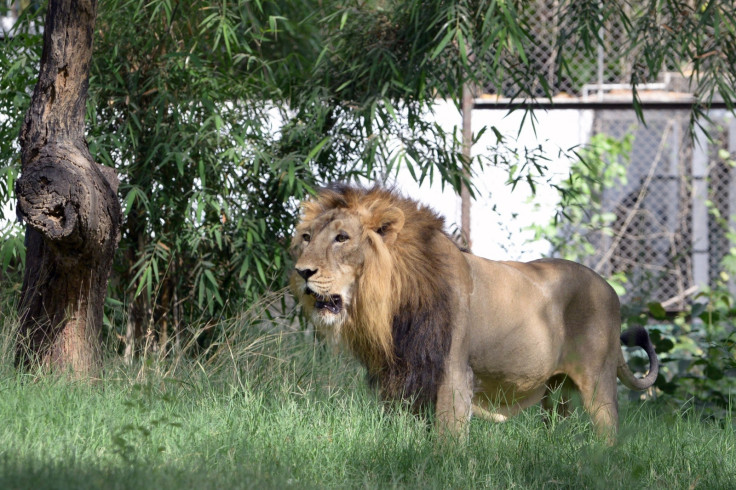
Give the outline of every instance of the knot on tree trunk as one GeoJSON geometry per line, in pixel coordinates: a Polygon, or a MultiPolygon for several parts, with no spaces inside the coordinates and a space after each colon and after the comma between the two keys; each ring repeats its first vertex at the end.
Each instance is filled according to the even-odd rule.
{"type": "Polygon", "coordinates": [[[38,161],[23,173],[16,183],[16,192],[18,199],[18,212],[20,218],[50,241],[71,248],[79,248],[82,242],[79,230],[77,228],[80,204],[79,200],[80,194],[73,175],[65,170],[68,165],[60,165],[47,161],[38,161]]]}
{"type": "Polygon", "coordinates": [[[112,169],[104,169],[71,145],[49,145],[43,149],[36,160],[25,167],[22,176],[15,182],[19,217],[42,236],[48,245],[60,251],[90,260],[90,265],[97,262],[96,258],[117,241],[121,211],[116,197],[117,179],[112,169]]]}

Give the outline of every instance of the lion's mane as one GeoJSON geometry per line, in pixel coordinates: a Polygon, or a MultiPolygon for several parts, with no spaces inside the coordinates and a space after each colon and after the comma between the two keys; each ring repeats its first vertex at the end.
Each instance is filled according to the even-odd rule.
{"type": "Polygon", "coordinates": [[[321,190],[316,199],[305,202],[302,221],[307,223],[332,210],[343,209],[359,215],[363,226],[364,265],[357,279],[355,294],[348,318],[340,334],[350,350],[367,366],[370,381],[378,386],[384,399],[413,399],[415,409],[435,402],[438,388],[443,378],[445,361],[451,344],[452,293],[447,278],[451,274],[437,238],[444,235],[444,220],[425,206],[381,187],[365,188],[339,184],[321,190]]]}

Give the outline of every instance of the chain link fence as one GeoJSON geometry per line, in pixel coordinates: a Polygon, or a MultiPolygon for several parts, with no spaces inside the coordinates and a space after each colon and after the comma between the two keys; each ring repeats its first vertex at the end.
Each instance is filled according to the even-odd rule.
{"type": "MultiPolygon", "coordinates": [[[[603,41],[603,45],[593,46],[594,42],[588,47],[575,37],[565,35],[564,17],[577,15],[576,9],[580,5],[566,4],[566,10],[562,10],[558,0],[535,0],[527,3],[520,13],[531,42],[525,53],[536,68],[537,79],[531,82],[536,85],[526,92],[542,97],[549,95],[542,85],[541,77],[552,95],[580,96],[585,97],[602,85],[619,85],[628,83],[632,73],[632,66],[618,54],[628,37],[619,19],[607,20],[596,35],[603,41]],[[559,59],[566,59],[566,65],[560,70],[559,59]],[[558,46],[558,38],[570,38],[558,46]]],[[[511,82],[502,87],[486,87],[486,92],[503,96],[511,96],[518,93],[518,88],[511,82]]],[[[625,10],[630,6],[623,6],[625,10]]]]}
{"type": "MultiPolygon", "coordinates": [[[[571,12],[561,12],[558,0],[534,0],[534,7],[523,9],[534,43],[528,53],[557,100],[585,102],[596,101],[592,133],[621,138],[632,134],[633,144],[625,183],[605,190],[601,198],[601,212],[615,214],[612,233],[600,233],[592,238],[598,252],[587,260],[587,265],[607,276],[625,272],[630,285],[626,300],[656,300],[672,311],[684,308],[692,295],[704,287],[714,287],[718,281],[729,281],[733,292],[735,282],[724,274],[724,261],[735,246],[729,233],[733,227],[731,216],[736,214],[736,185],[730,160],[736,149],[736,125],[732,117],[723,110],[711,110],[710,121],[698,121],[706,129],[691,126],[689,105],[681,102],[691,100],[686,81],[670,72],[637,88],[644,105],[654,102],[659,109],[644,110],[645,125],[638,118],[633,108],[621,109],[621,101],[631,101],[630,79],[633,68],[617,52],[626,42],[624,28],[608,23],[598,33],[605,43],[591,52],[571,42],[557,46],[556,41],[565,24],[559,20],[571,12]],[[569,64],[563,71],[556,65],[560,48],[569,64]],[[606,102],[619,102],[609,108],[606,102]]],[[[484,91],[504,97],[518,93],[518,87],[500,87],[486,87],[484,91]]],[[[545,96],[541,83],[537,95],[545,96]]]]}
{"type": "Polygon", "coordinates": [[[631,282],[630,296],[655,299],[674,309],[680,309],[694,285],[693,253],[696,240],[693,234],[693,201],[694,193],[692,168],[693,146],[688,130],[689,112],[673,110],[649,111],[645,114],[646,126],[639,122],[633,110],[598,110],[595,117],[594,132],[620,138],[629,134],[634,135],[626,182],[618,186],[604,190],[601,200],[602,211],[614,213],[613,236],[601,234],[594,267],[605,275],[624,273],[631,282]]]}

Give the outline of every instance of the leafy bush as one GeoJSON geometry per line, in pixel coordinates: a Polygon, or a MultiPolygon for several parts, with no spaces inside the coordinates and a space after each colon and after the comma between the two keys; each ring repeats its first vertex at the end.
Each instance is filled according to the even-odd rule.
{"type": "MultiPolygon", "coordinates": [[[[660,374],[655,386],[662,399],[677,409],[691,404],[710,415],[721,416],[730,411],[736,392],[736,335],[732,321],[736,314],[736,306],[733,294],[728,290],[729,268],[735,263],[733,252],[724,258],[724,271],[716,287],[699,292],[685,311],[674,313],[666,311],[662,304],[648,299],[647,284],[635,284],[626,275],[619,273],[608,279],[620,295],[624,295],[627,287],[637,290],[637,295],[627,295],[622,307],[622,316],[624,327],[635,325],[646,326],[662,363],[660,374]]],[[[533,227],[537,238],[546,238],[551,243],[553,254],[567,259],[586,262],[592,267],[599,236],[613,236],[618,230],[612,229],[615,216],[600,211],[600,198],[603,190],[624,181],[626,177],[626,163],[633,139],[629,136],[620,141],[598,133],[586,147],[578,151],[579,159],[572,164],[569,178],[559,184],[560,202],[558,213],[550,223],[533,227]]],[[[631,362],[639,371],[647,370],[647,358],[634,353],[631,362]]],[[[728,226],[727,221],[721,220],[721,226],[728,226]]],[[[634,398],[641,394],[631,393],[634,398]]]]}
{"type": "MultiPolygon", "coordinates": [[[[654,386],[663,394],[663,401],[677,409],[689,406],[695,407],[707,415],[721,418],[731,411],[736,395],[736,333],[732,320],[736,315],[733,294],[721,283],[717,288],[700,292],[686,311],[669,315],[660,303],[652,302],[642,305],[624,305],[624,320],[627,325],[646,325],[663,367],[654,386]]],[[[646,360],[638,356],[633,362],[641,369],[646,369],[646,360]]]]}

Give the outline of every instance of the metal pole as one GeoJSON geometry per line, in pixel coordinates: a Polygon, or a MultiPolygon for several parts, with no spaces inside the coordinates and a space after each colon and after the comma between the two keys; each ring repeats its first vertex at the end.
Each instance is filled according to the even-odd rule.
{"type": "MultiPolygon", "coordinates": [[[[470,178],[470,170],[472,142],[472,112],[474,101],[472,90],[469,83],[464,83],[462,90],[462,140],[463,176],[469,180],[470,178]]],[[[464,181],[461,185],[461,233],[464,246],[470,250],[472,246],[471,239],[470,217],[471,209],[471,202],[470,193],[464,181]]]]}

